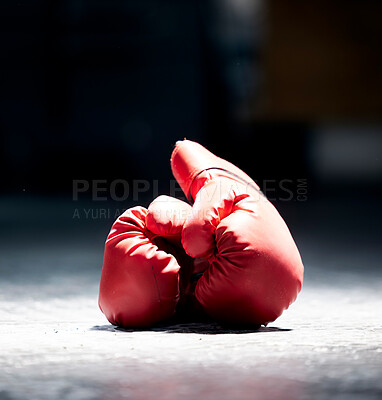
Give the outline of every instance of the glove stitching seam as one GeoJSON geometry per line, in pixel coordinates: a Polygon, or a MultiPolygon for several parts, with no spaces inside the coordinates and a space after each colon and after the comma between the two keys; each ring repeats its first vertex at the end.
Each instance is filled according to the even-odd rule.
{"type": "Polygon", "coordinates": [[[200,174],[206,171],[213,170],[218,170],[223,171],[230,175],[241,182],[242,182],[249,186],[265,198],[266,198],[265,194],[253,184],[252,183],[245,180],[236,174],[229,171],[223,168],[215,167],[211,167],[202,170],[196,174],[194,178],[193,178],[189,188],[188,194],[187,196],[190,201],[193,202],[195,201],[191,194],[191,188],[194,181],[200,174]]]}

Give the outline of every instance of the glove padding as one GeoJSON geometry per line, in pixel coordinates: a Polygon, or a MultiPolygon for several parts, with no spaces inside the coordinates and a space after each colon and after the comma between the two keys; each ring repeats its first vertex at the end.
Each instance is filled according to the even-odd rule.
{"type": "Polygon", "coordinates": [[[124,212],[115,222],[106,241],[99,295],[99,306],[111,324],[126,327],[147,327],[168,319],[174,315],[181,295],[179,285],[180,267],[185,268],[182,272],[183,279],[180,287],[184,287],[185,299],[181,303],[190,310],[190,298],[192,294],[187,291],[190,278],[193,273],[194,260],[185,253],[181,244],[181,236],[183,225],[191,211],[191,206],[184,202],[167,196],[160,196],[149,205],[148,209],[141,207],[134,207],[124,212]]]}
{"type": "Polygon", "coordinates": [[[255,182],[241,170],[232,164],[215,156],[199,144],[185,140],[177,143],[171,158],[172,171],[179,184],[190,201],[194,201],[192,212],[185,222],[182,234],[182,243],[186,253],[192,257],[203,257],[208,259],[210,265],[196,285],[195,296],[206,311],[214,318],[222,322],[255,325],[265,325],[279,317],[296,298],[301,289],[303,278],[303,265],[297,248],[285,223],[275,208],[261,193],[255,182]]]}

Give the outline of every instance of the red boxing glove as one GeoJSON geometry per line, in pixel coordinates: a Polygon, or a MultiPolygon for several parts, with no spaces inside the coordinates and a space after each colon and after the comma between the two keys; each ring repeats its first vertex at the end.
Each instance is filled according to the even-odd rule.
{"type": "Polygon", "coordinates": [[[197,143],[186,140],[177,142],[171,158],[172,171],[183,191],[194,204],[191,215],[186,220],[182,234],[182,243],[185,250],[191,257],[203,257],[208,259],[210,265],[196,285],[195,296],[207,312],[214,318],[223,322],[242,324],[265,325],[279,317],[296,298],[301,289],[303,278],[303,265],[297,248],[285,223],[273,205],[263,196],[255,182],[236,166],[216,156],[197,143]]]}
{"type": "Polygon", "coordinates": [[[179,284],[179,277],[180,265],[186,267],[184,274],[188,279],[192,273],[189,266],[193,264],[193,260],[187,256],[181,246],[181,234],[183,225],[191,210],[191,206],[184,202],[167,196],[160,196],[150,204],[148,209],[141,207],[133,207],[122,214],[113,225],[105,245],[104,259],[99,292],[99,306],[111,324],[127,327],[146,327],[168,319],[174,315],[180,295],[179,284]]]}

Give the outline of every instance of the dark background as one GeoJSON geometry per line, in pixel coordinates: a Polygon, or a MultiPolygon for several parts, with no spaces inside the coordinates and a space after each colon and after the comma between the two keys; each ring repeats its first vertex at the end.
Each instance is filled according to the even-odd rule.
{"type": "Polygon", "coordinates": [[[360,240],[366,247],[378,245],[380,239],[382,171],[382,26],[380,22],[382,7],[380,1],[308,1],[213,0],[143,1],[30,0],[26,1],[2,1],[0,8],[1,49],[0,56],[1,83],[0,100],[2,222],[6,234],[22,227],[35,236],[45,228],[48,236],[52,217],[58,231],[63,223],[69,235],[80,228],[81,223],[101,224],[100,238],[104,238],[115,214],[103,218],[97,213],[100,208],[122,209],[133,204],[148,204],[154,194],[169,192],[170,169],[169,160],[174,143],[184,137],[198,141],[219,155],[237,164],[253,177],[277,206],[301,242],[309,236],[315,243],[343,243],[344,248],[360,240]],[[130,184],[130,194],[124,202],[112,202],[109,185],[116,179],[123,179],[130,184]],[[135,180],[158,181],[158,193],[152,189],[133,199],[133,184],[135,180]],[[82,213],[79,221],[72,217],[82,200],[96,213],[91,220],[82,213]],[[89,182],[89,189],[73,201],[73,184],[77,179],[89,182]],[[93,198],[94,180],[101,180],[105,201],[93,198]],[[299,188],[305,196],[299,197],[299,188]]]}
{"type": "Polygon", "coordinates": [[[2,2],[0,15],[1,29],[1,148],[2,192],[41,194],[71,193],[73,179],[168,179],[170,175],[168,161],[174,142],[185,137],[196,140],[246,169],[256,179],[308,178],[311,190],[318,183],[381,185],[382,162],[379,156],[381,148],[382,82],[381,26],[379,22],[382,6],[376,1],[354,2],[292,2],[227,1],[31,1],[2,2]]]}

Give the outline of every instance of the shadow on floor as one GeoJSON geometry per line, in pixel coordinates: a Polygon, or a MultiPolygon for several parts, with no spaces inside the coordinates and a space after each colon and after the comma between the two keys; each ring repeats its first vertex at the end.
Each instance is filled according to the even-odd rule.
{"type": "Polygon", "coordinates": [[[214,322],[203,323],[205,322],[193,322],[191,323],[185,323],[161,325],[154,327],[145,329],[143,328],[129,329],[118,327],[111,325],[97,325],[89,329],[95,331],[122,332],[154,332],[177,333],[192,333],[208,335],[225,334],[244,334],[253,333],[274,332],[291,331],[291,329],[283,329],[275,327],[252,327],[236,328],[223,326],[214,322]]]}

